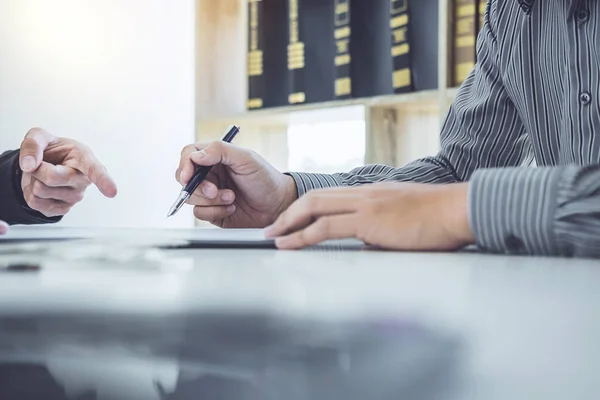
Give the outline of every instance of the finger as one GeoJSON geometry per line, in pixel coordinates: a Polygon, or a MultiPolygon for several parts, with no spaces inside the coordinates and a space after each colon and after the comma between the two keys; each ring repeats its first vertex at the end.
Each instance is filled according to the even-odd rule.
{"type": "Polygon", "coordinates": [[[219,190],[218,183],[219,181],[217,175],[212,170],[201,183],[198,187],[194,192],[198,196],[204,197],[208,199],[216,199],[219,194],[219,190]]]}
{"type": "Polygon", "coordinates": [[[198,206],[194,207],[194,216],[198,219],[204,221],[211,222],[228,217],[234,213],[236,208],[233,204],[228,206],[214,206],[204,207],[198,206]]]}
{"type": "Polygon", "coordinates": [[[61,201],[49,199],[43,199],[38,197],[32,196],[26,196],[26,200],[29,207],[41,213],[48,218],[65,215],[69,212],[73,205],[61,201]]]}
{"type": "Polygon", "coordinates": [[[194,144],[191,144],[184,147],[181,153],[180,163],[176,173],[176,178],[178,182],[182,185],[186,185],[192,177],[194,170],[195,166],[191,160],[190,155],[194,152],[198,151],[199,148],[194,144]]]}
{"type": "Polygon", "coordinates": [[[8,224],[5,222],[0,220],[0,235],[6,234],[8,230],[8,224]]]}
{"type": "Polygon", "coordinates": [[[40,128],[32,128],[26,135],[20,147],[20,157],[19,155],[20,168],[25,172],[33,172],[38,168],[43,159],[43,153],[50,143],[56,140],[54,136],[40,128]]]}
{"type": "Polygon", "coordinates": [[[71,204],[75,204],[79,202],[83,199],[85,188],[59,187],[51,187],[36,179],[34,179],[30,185],[31,192],[33,196],[44,199],[48,199],[59,200],[71,204]]]}
{"type": "Polygon", "coordinates": [[[175,180],[183,186],[185,185],[181,183],[181,169],[179,166],[175,172],[175,180]]]}
{"type": "Polygon", "coordinates": [[[278,217],[274,224],[266,228],[265,233],[268,237],[275,237],[299,230],[309,225],[318,217],[322,216],[349,213],[356,211],[358,205],[361,200],[360,193],[356,191],[345,191],[328,189],[324,190],[310,192],[294,202],[291,206],[278,217]]]}
{"type": "MultiPolygon", "coordinates": [[[[229,190],[221,190],[217,191],[217,195],[210,198],[204,195],[199,195],[195,193],[188,199],[186,203],[189,204],[199,206],[210,206],[227,205],[232,204],[235,200],[235,195],[233,191],[229,190]]],[[[199,187],[198,191],[202,190],[199,187]]]]}
{"type": "Polygon", "coordinates": [[[31,174],[35,179],[50,187],[63,187],[86,188],[90,183],[89,179],[79,171],[70,167],[59,165],[54,165],[44,161],[35,172],[31,174]]]}
{"type": "Polygon", "coordinates": [[[252,152],[248,150],[223,141],[214,141],[203,147],[197,146],[201,148],[200,150],[190,153],[190,159],[194,164],[202,166],[211,166],[221,164],[228,166],[233,166],[248,162],[253,159],[254,156],[252,152]]]}
{"type": "Polygon", "coordinates": [[[193,193],[195,196],[202,197],[213,200],[216,199],[219,194],[219,190],[217,186],[212,182],[208,180],[204,180],[193,193]]]}
{"type": "Polygon", "coordinates": [[[78,161],[74,166],[85,175],[99,190],[104,196],[111,198],[115,197],[117,193],[117,187],[115,182],[109,174],[105,167],[95,156],[91,150],[84,146],[80,145],[77,148],[80,154],[78,161]]]}
{"type": "Polygon", "coordinates": [[[327,216],[317,219],[317,221],[305,228],[285,236],[280,237],[275,239],[275,245],[280,249],[298,249],[315,245],[327,240],[357,237],[358,225],[361,222],[358,214],[345,214],[343,215],[327,216]]]}

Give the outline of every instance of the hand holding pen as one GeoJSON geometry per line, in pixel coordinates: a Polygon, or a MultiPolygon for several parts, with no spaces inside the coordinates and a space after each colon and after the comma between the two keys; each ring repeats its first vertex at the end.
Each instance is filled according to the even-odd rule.
{"type": "MultiPolygon", "coordinates": [[[[196,167],[194,173],[189,181],[181,191],[178,197],[169,211],[167,218],[175,214],[191,196],[206,177],[213,166],[208,166],[202,166],[196,167]]],[[[239,127],[233,125],[227,129],[226,133],[222,140],[223,142],[230,143],[235,137],[239,131],[239,127]]]]}
{"type": "MultiPolygon", "coordinates": [[[[290,205],[297,197],[297,190],[293,178],[279,171],[258,154],[250,150],[236,146],[223,140],[208,143],[190,144],[183,149],[179,167],[176,173],[177,180],[185,188],[180,195],[186,197],[183,191],[191,194],[183,203],[194,205],[194,214],[196,218],[224,228],[263,228],[274,222],[278,215],[290,205]],[[210,169],[194,191],[191,184],[194,172],[198,172],[199,167],[209,167],[210,169]]],[[[180,199],[175,204],[175,212],[180,199]]]]}

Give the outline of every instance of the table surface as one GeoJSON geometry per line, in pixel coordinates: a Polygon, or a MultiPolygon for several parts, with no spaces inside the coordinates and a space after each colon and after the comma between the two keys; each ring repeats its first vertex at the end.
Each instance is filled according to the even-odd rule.
{"type": "MultiPolygon", "coordinates": [[[[98,312],[168,313],[218,306],[233,309],[259,308],[281,313],[334,318],[358,314],[379,313],[407,316],[460,336],[465,345],[464,355],[467,372],[460,399],[600,399],[600,343],[600,262],[596,260],[504,256],[473,253],[414,253],[320,248],[301,251],[284,251],[260,249],[218,249],[151,251],[144,254],[144,260],[124,257],[122,262],[98,259],[63,259],[33,251],[26,257],[33,262],[37,258],[44,266],[39,272],[5,272],[0,280],[0,316],[22,311],[59,309],[98,312]]],[[[125,386],[135,372],[118,370],[111,379],[125,386]]],[[[22,255],[0,253],[0,265],[23,259],[22,255]]],[[[155,377],[142,362],[135,373],[155,377]]],[[[172,376],[172,367],[162,365],[162,374],[172,376]]]]}

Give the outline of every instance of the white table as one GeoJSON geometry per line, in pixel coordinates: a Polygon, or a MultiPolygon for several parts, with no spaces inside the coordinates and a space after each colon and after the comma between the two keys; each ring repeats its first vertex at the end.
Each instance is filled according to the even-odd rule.
{"type": "MultiPolygon", "coordinates": [[[[234,309],[260,308],[285,314],[336,318],[360,313],[383,312],[416,318],[438,328],[460,335],[466,345],[463,355],[466,369],[459,398],[493,400],[572,399],[583,400],[600,398],[600,261],[498,256],[473,253],[453,254],[432,254],[322,249],[302,251],[201,249],[167,251],[152,264],[132,261],[120,266],[108,262],[50,261],[40,272],[6,273],[0,278],[0,317],[11,313],[58,309],[105,313],[109,312],[165,314],[217,305],[234,309]]],[[[105,395],[134,383],[132,376],[156,379],[156,373],[145,362],[131,362],[131,366],[118,366],[105,395]]],[[[159,368],[165,381],[173,380],[177,372],[176,364],[166,363],[159,368]]],[[[53,369],[54,376],[74,374],[67,366],[58,366],[53,369]]],[[[15,259],[5,255],[0,257],[0,264],[15,259]]],[[[71,384],[71,390],[76,391],[78,384],[71,384]]],[[[81,379],[90,379],[87,371],[81,379]]]]}

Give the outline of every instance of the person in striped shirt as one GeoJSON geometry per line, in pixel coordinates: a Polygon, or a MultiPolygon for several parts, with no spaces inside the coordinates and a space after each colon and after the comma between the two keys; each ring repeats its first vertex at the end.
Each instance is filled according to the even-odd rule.
{"type": "Polygon", "coordinates": [[[280,173],[254,152],[219,142],[186,146],[176,175],[182,185],[190,178],[194,164],[217,166],[190,200],[197,218],[225,227],[268,227],[266,232],[280,248],[300,248],[333,238],[356,237],[374,246],[403,250],[454,250],[472,244],[487,252],[572,257],[599,257],[600,250],[600,2],[593,0],[489,0],[485,12],[484,23],[477,41],[477,64],[460,88],[450,108],[441,132],[441,150],[437,155],[417,160],[399,168],[382,165],[369,165],[338,174],[280,173]]]}

